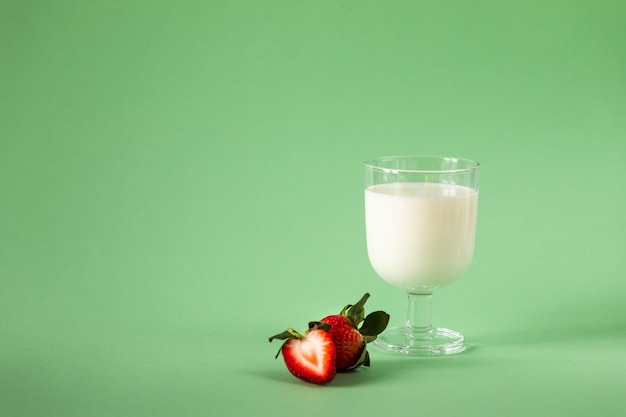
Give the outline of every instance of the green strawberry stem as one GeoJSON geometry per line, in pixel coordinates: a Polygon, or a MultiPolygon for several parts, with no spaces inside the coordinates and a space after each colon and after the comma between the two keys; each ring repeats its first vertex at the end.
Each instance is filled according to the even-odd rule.
{"type": "Polygon", "coordinates": [[[365,311],[364,306],[370,295],[369,293],[365,293],[359,301],[353,305],[349,304],[344,307],[340,314],[347,317],[353,327],[358,329],[364,337],[365,342],[369,343],[375,340],[378,334],[382,333],[388,325],[390,315],[383,311],[376,311],[371,313],[365,317],[365,311]],[[360,328],[358,327],[361,322],[363,322],[360,328]]]}
{"type": "Polygon", "coordinates": [[[357,328],[359,324],[363,321],[365,314],[364,305],[369,297],[370,297],[370,293],[365,293],[361,299],[357,303],[353,305],[346,305],[340,314],[346,316],[350,321],[353,327],[357,328]]]}

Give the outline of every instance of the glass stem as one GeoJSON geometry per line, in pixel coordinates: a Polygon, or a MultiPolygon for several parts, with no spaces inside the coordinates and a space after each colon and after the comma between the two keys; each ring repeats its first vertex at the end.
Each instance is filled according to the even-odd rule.
{"type": "Polygon", "coordinates": [[[432,293],[416,294],[408,293],[408,304],[407,319],[406,323],[408,338],[407,342],[412,345],[414,340],[422,340],[432,338],[432,333],[433,329],[432,324],[432,293]]]}

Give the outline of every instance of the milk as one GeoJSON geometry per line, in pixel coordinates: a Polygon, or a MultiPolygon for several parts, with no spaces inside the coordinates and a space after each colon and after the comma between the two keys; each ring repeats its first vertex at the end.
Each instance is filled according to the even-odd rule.
{"type": "Polygon", "coordinates": [[[473,255],[477,210],[478,192],[470,188],[457,185],[426,183],[391,183],[372,186],[365,190],[365,207],[367,248],[370,261],[377,274],[389,283],[412,293],[427,293],[451,282],[463,274],[469,266],[473,255]]]}

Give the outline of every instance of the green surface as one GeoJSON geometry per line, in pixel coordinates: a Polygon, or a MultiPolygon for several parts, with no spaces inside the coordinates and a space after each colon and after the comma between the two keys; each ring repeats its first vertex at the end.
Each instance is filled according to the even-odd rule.
{"type": "Polygon", "coordinates": [[[623,306],[626,235],[626,4],[622,1],[267,1],[0,1],[0,416],[202,416],[286,415],[554,416],[621,415],[626,407],[626,311],[623,306]],[[379,279],[369,265],[365,249],[361,161],[379,155],[420,153],[464,156],[482,162],[476,254],[470,270],[460,281],[434,294],[434,322],[464,332],[470,348],[456,357],[431,359],[395,358],[372,350],[372,367],[339,377],[326,388],[303,383],[290,376],[267,338],[291,326],[304,331],[307,321],[335,312],[369,291],[368,308],[389,311],[394,326],[403,322],[405,295],[379,279]]]}

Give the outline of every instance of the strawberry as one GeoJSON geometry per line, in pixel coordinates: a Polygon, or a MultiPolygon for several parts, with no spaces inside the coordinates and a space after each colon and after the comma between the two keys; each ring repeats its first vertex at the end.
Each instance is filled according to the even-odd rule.
{"type": "Polygon", "coordinates": [[[316,322],[309,322],[309,328],[304,336],[291,328],[281,333],[269,338],[270,343],[273,339],[286,340],[277,354],[276,357],[281,353],[288,369],[294,376],[305,381],[317,384],[325,384],[333,380],[336,374],[336,350],[331,335],[326,331],[331,327],[327,324],[316,322]]]}
{"type": "Polygon", "coordinates": [[[364,312],[364,305],[370,294],[366,293],[355,305],[346,305],[339,314],[327,316],[319,321],[331,325],[329,331],[336,348],[336,365],[337,371],[345,371],[357,368],[362,365],[366,366],[370,365],[369,353],[367,351],[366,344],[376,339],[377,335],[381,333],[387,326],[389,319],[389,315],[383,311],[372,312],[366,318],[364,312]],[[363,322],[362,326],[359,328],[360,323],[363,322]]]}
{"type": "Polygon", "coordinates": [[[362,335],[350,322],[346,316],[337,314],[325,317],[320,321],[331,325],[329,332],[335,344],[337,353],[336,360],[336,366],[338,371],[346,370],[357,363],[363,352],[366,344],[362,335]]]}

